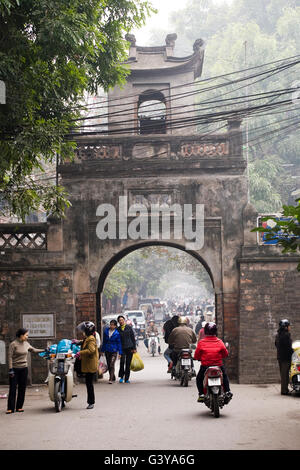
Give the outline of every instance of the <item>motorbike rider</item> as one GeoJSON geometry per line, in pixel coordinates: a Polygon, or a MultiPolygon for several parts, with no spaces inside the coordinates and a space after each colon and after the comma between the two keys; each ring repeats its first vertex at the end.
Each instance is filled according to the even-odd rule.
{"type": "Polygon", "coordinates": [[[84,339],[81,346],[81,350],[77,353],[75,357],[81,359],[81,370],[85,375],[86,386],[87,392],[87,402],[88,404],[87,409],[91,409],[94,408],[95,401],[95,397],[93,383],[94,376],[97,371],[98,367],[99,354],[96,340],[95,335],[95,324],[90,321],[86,321],[79,324],[77,328],[83,333],[84,339]]]}
{"type": "Polygon", "coordinates": [[[188,327],[187,317],[181,316],[178,319],[178,327],[174,328],[170,334],[168,338],[169,347],[173,346],[170,356],[172,360],[173,364],[173,368],[175,368],[178,360],[178,355],[182,349],[189,349],[190,345],[197,342],[197,338],[193,330],[188,327]]]}
{"type": "Polygon", "coordinates": [[[146,330],[146,335],[145,344],[148,349],[149,341],[149,337],[151,334],[155,334],[157,336],[158,342],[158,351],[159,355],[161,353],[160,342],[158,335],[159,335],[159,332],[154,320],[150,320],[149,324],[146,330]]]}
{"type": "Polygon", "coordinates": [[[171,371],[173,364],[172,360],[170,355],[172,351],[172,347],[168,344],[168,339],[170,334],[171,334],[172,330],[178,326],[178,321],[179,317],[178,315],[174,315],[171,319],[166,321],[163,326],[164,337],[164,341],[169,345],[168,346],[164,353],[164,356],[168,363],[168,373],[171,373],[171,371]]]}
{"type": "Polygon", "coordinates": [[[201,361],[201,366],[197,375],[196,381],[199,394],[198,402],[204,402],[203,383],[205,372],[209,366],[220,366],[223,374],[223,381],[225,394],[227,402],[231,399],[233,395],[230,390],[229,380],[223,365],[223,358],[228,357],[228,351],[225,345],[221,339],[217,338],[217,325],[213,322],[207,322],[204,328],[205,337],[199,341],[193,359],[201,361]]]}
{"type": "Polygon", "coordinates": [[[289,379],[289,373],[291,365],[291,359],[293,352],[291,335],[290,334],[290,324],[288,319],[284,319],[279,322],[279,329],[278,329],[275,341],[275,345],[277,349],[277,358],[279,365],[281,380],[281,395],[288,395],[289,393],[288,387],[289,379]]]}

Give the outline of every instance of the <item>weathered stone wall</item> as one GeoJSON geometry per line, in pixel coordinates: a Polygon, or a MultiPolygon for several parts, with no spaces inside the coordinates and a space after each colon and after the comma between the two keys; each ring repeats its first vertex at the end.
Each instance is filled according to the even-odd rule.
{"type": "MultiPolygon", "coordinates": [[[[8,364],[7,351],[9,343],[15,339],[15,334],[18,328],[22,327],[22,314],[49,313],[55,314],[56,331],[54,338],[29,338],[29,342],[36,348],[47,348],[47,342],[54,343],[61,339],[74,337],[75,314],[73,288],[73,273],[71,269],[49,267],[40,265],[40,267],[20,266],[15,266],[11,268],[0,267],[0,339],[6,343],[6,365],[0,365],[0,383],[8,383],[8,364]]],[[[32,383],[43,383],[47,375],[46,361],[42,360],[37,354],[31,354],[31,373],[32,383]]]]}
{"type": "Polygon", "coordinates": [[[273,383],[279,381],[279,372],[274,342],[278,327],[279,319],[288,318],[291,324],[291,334],[293,340],[300,339],[300,275],[296,268],[297,261],[287,258],[283,258],[279,256],[272,259],[247,259],[240,261],[240,270],[241,276],[240,280],[239,357],[239,383],[273,383]]]}

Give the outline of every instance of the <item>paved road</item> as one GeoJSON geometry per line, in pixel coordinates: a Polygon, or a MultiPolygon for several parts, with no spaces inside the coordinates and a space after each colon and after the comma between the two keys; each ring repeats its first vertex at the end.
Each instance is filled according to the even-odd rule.
{"type": "MultiPolygon", "coordinates": [[[[86,410],[86,390],[84,384],[76,385],[78,397],[73,399],[61,413],[56,413],[53,404],[48,398],[47,386],[28,387],[24,414],[5,415],[6,399],[0,399],[0,450],[104,449],[111,450],[133,449],[138,450],[175,450],[221,449],[242,450],[294,450],[300,448],[300,397],[288,396],[281,396],[279,384],[269,385],[249,385],[231,384],[234,397],[230,404],[222,410],[220,418],[215,419],[205,405],[196,403],[197,393],[195,378],[188,388],[180,387],[177,382],[172,382],[166,372],[166,360],[162,357],[149,357],[142,344],[138,347],[146,365],[143,371],[132,373],[131,384],[108,384],[107,375],[95,385],[96,405],[93,410],[86,410]]],[[[0,394],[7,391],[7,387],[0,385],[0,394]]]]}

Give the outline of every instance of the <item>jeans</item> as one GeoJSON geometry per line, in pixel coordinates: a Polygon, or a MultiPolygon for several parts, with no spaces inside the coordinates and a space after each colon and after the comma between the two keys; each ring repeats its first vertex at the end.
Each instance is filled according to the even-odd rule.
{"type": "Polygon", "coordinates": [[[168,347],[167,348],[164,353],[164,356],[168,363],[169,365],[171,361],[171,359],[170,355],[172,350],[168,347]]]}
{"type": "Polygon", "coordinates": [[[93,385],[94,373],[85,373],[85,377],[87,392],[87,403],[90,405],[95,403],[94,387],[93,385]]]}
{"type": "MultiPolygon", "coordinates": [[[[205,373],[205,372],[209,366],[204,366],[202,364],[197,375],[196,380],[199,395],[202,395],[203,393],[203,381],[205,373]]],[[[230,391],[230,387],[228,377],[225,370],[224,366],[220,366],[221,369],[223,373],[223,380],[224,390],[225,392],[229,392],[230,391]]]]}
{"type": "Polygon", "coordinates": [[[24,368],[14,368],[14,377],[9,376],[9,392],[7,408],[9,410],[15,411],[15,409],[22,409],[24,402],[27,383],[28,371],[28,367],[24,368]],[[17,396],[17,403],[16,400],[16,394],[17,396]],[[16,393],[18,388],[18,394],[16,393]]]}
{"type": "Polygon", "coordinates": [[[120,362],[119,377],[123,379],[124,377],[126,382],[128,379],[129,381],[130,373],[130,366],[133,354],[131,349],[123,349],[123,353],[121,357],[120,362]],[[124,376],[125,374],[125,378],[124,376]]]}
{"type": "Polygon", "coordinates": [[[115,364],[117,357],[118,352],[105,352],[105,355],[107,363],[109,375],[109,379],[110,381],[114,381],[115,379],[115,364]]]}

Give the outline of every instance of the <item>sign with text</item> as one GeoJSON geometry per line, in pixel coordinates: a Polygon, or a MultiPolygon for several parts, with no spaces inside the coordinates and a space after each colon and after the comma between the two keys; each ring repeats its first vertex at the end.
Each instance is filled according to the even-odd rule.
{"type": "Polygon", "coordinates": [[[55,337],[55,314],[50,314],[36,313],[34,314],[23,314],[23,328],[27,329],[29,333],[29,337],[39,338],[50,337],[55,337]]]}

